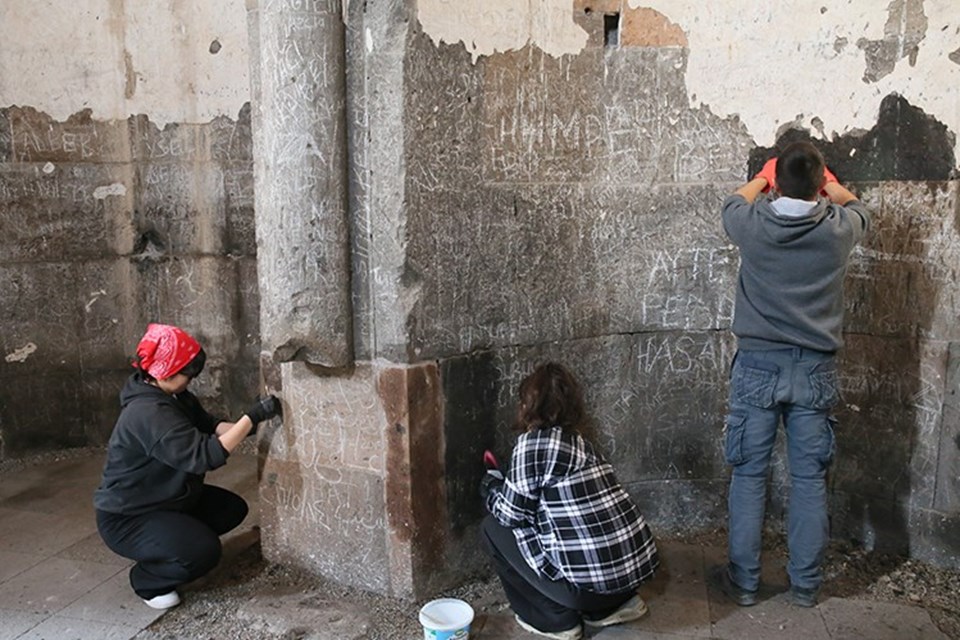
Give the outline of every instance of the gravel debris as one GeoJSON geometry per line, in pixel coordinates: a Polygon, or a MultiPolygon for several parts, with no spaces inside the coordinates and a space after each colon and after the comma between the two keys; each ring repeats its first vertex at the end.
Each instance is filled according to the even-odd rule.
{"type": "MultiPolygon", "coordinates": [[[[252,623],[238,614],[256,600],[263,606],[273,602],[290,602],[290,596],[296,596],[298,606],[308,610],[332,601],[349,603],[350,608],[363,611],[362,621],[358,618],[357,635],[336,634],[337,640],[396,640],[423,636],[418,619],[419,608],[424,602],[403,601],[340,585],[293,567],[272,564],[263,560],[258,543],[246,549],[227,566],[222,565],[203,581],[188,585],[183,591],[183,603],[136,636],[134,640],[205,640],[215,638],[234,638],[238,640],[318,640],[332,638],[324,629],[309,625],[299,625],[295,612],[288,608],[282,615],[291,622],[288,629],[278,629],[252,623]]],[[[479,612],[487,603],[497,606],[497,600],[503,596],[496,580],[476,580],[451,591],[448,595],[466,600],[479,612]]]]}
{"type": "Polygon", "coordinates": [[[890,602],[922,607],[928,611],[932,619],[944,634],[953,639],[960,639],[960,571],[936,567],[918,560],[908,559],[895,554],[888,554],[868,551],[849,543],[835,542],[829,547],[825,563],[825,594],[839,596],[890,602]]]}

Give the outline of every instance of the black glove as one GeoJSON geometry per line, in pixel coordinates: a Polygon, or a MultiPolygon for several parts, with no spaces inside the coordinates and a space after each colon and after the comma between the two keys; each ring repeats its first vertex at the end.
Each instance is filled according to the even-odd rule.
{"type": "Polygon", "coordinates": [[[492,472],[488,471],[484,475],[481,481],[479,491],[484,503],[487,503],[490,494],[501,492],[504,482],[502,475],[498,472],[492,472]]]}
{"type": "Polygon", "coordinates": [[[251,420],[255,426],[260,422],[270,419],[276,416],[282,416],[281,402],[275,396],[271,395],[264,397],[258,397],[252,407],[245,413],[251,420]]]}

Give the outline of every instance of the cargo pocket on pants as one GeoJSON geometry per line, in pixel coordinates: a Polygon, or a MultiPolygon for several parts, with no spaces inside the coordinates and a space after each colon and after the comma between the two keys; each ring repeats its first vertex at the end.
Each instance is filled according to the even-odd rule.
{"type": "Polygon", "coordinates": [[[736,466],[743,463],[744,459],[742,448],[742,443],[744,435],[746,416],[742,415],[732,414],[726,417],[724,428],[724,451],[727,464],[732,466],[736,466]]]}
{"type": "Polygon", "coordinates": [[[837,419],[832,416],[828,416],[823,449],[821,453],[821,462],[824,468],[828,468],[832,463],[834,459],[836,451],[836,443],[835,430],[837,423],[837,419]]]}

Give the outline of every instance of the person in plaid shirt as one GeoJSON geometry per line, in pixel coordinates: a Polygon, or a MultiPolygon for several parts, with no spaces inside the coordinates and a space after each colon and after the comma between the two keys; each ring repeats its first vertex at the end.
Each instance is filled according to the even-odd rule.
{"type": "Polygon", "coordinates": [[[520,433],[506,478],[488,472],[480,489],[490,515],[483,521],[482,536],[519,625],[527,631],[550,639],[577,640],[583,636],[583,624],[601,627],[636,619],[646,614],[647,606],[635,591],[641,583],[651,578],[660,561],[650,530],[643,517],[614,476],[613,469],[580,433],[586,421],[582,390],[573,375],[560,364],[550,363],[538,366],[520,385],[517,427],[520,433]]]}

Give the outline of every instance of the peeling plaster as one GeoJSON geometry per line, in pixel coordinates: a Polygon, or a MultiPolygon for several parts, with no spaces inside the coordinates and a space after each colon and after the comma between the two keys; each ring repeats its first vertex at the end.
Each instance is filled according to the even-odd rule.
{"type": "Polygon", "coordinates": [[[880,40],[869,40],[862,38],[857,41],[857,46],[865,52],[867,66],[864,76],[864,82],[874,82],[889,74],[901,59],[908,58],[910,66],[916,65],[920,42],[925,38],[929,22],[923,10],[923,0],[893,0],[888,7],[888,19],[884,28],[884,38],[880,40]]]}
{"type": "Polygon", "coordinates": [[[641,7],[636,9],[622,12],[622,31],[620,39],[620,46],[666,47],[673,46],[687,47],[689,43],[683,30],[677,25],[671,22],[661,13],[652,9],[641,7]]]}
{"type": "MultiPolygon", "coordinates": [[[[615,4],[623,8],[654,10],[682,29],[690,50],[685,79],[692,107],[706,106],[719,117],[739,116],[759,145],[772,146],[784,125],[808,127],[825,139],[859,129],[866,130],[876,123],[882,98],[894,92],[947,125],[954,134],[960,133],[960,93],[949,89],[960,85],[960,54],[956,48],[956,31],[960,24],[960,10],[954,0],[894,0],[889,4],[868,0],[774,3],[753,14],[697,0],[597,0],[596,5],[615,4]]],[[[425,33],[437,44],[462,42],[474,59],[533,44],[552,56],[580,53],[587,44],[588,34],[574,22],[574,10],[585,0],[420,0],[417,14],[425,33]]],[[[662,42],[646,40],[651,44],[678,44],[683,40],[675,36],[662,42]]],[[[955,153],[960,158],[960,134],[955,153]]]]}
{"type": "Polygon", "coordinates": [[[889,5],[874,1],[773,3],[753,18],[734,12],[695,0],[627,0],[631,6],[655,8],[686,31],[690,46],[686,82],[692,105],[707,105],[720,117],[739,116],[759,145],[772,146],[782,126],[791,122],[818,131],[812,124],[816,117],[822,122],[821,137],[826,139],[858,129],[869,129],[876,123],[882,98],[895,92],[947,125],[953,133],[960,133],[960,94],[951,88],[960,85],[960,68],[949,59],[948,52],[956,48],[956,27],[960,26],[960,6],[951,0],[927,0],[921,8],[930,26],[922,39],[912,36],[888,73],[867,84],[864,78],[868,64],[864,51],[847,43],[866,41],[884,42],[896,33],[914,33],[923,25],[915,13],[920,3],[908,0],[915,20],[899,25],[895,9],[906,0],[897,0],[889,5]]]}
{"type": "Polygon", "coordinates": [[[134,2],[130,0],[80,0],[68,3],[55,0],[2,0],[0,8],[0,107],[25,104],[47,113],[56,120],[64,121],[72,114],[89,107],[97,120],[125,119],[131,114],[147,113],[160,126],[172,122],[207,122],[220,115],[232,116],[249,99],[247,13],[244,0],[208,0],[199,3],[175,2],[134,2]],[[209,43],[215,38],[223,45],[216,55],[209,53],[209,43]]]}

